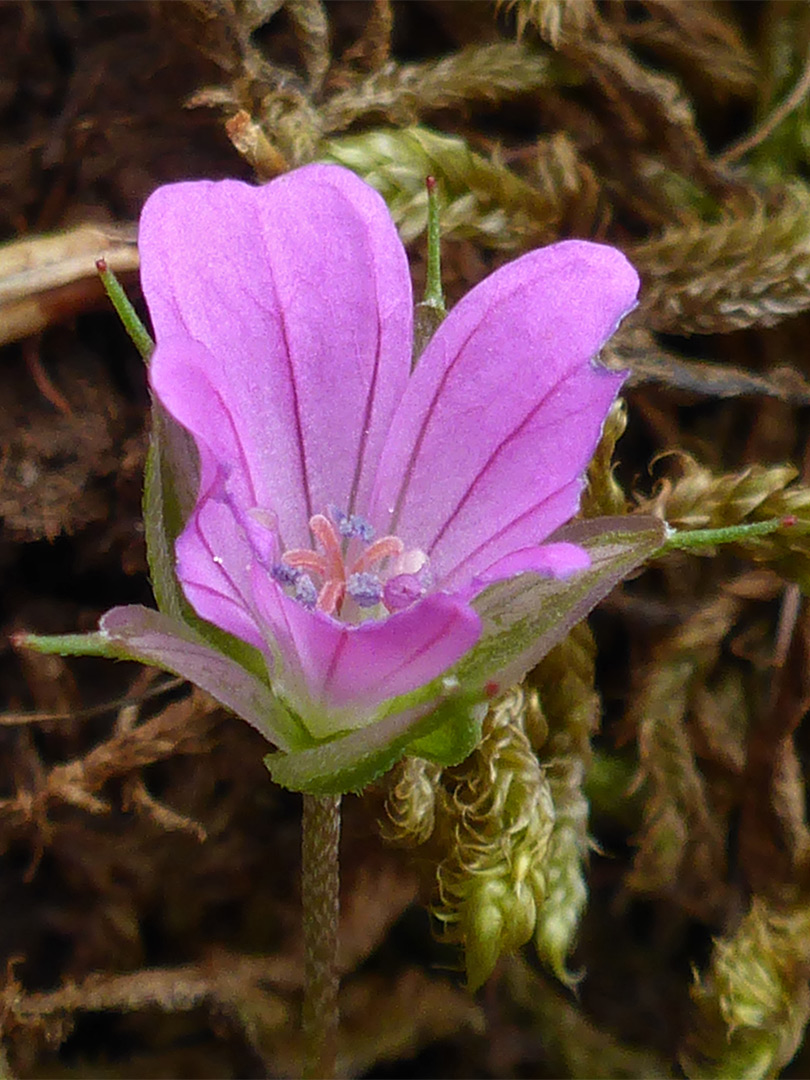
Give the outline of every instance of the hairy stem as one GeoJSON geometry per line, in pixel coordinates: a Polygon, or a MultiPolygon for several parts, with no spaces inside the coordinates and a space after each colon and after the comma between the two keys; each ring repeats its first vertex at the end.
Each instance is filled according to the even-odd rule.
{"type": "Polygon", "coordinates": [[[338,1026],[338,986],[337,957],[339,913],[339,866],[340,796],[315,796],[304,794],[303,801],[302,873],[302,900],[304,924],[305,971],[303,1018],[304,1049],[305,1055],[304,1078],[329,1080],[335,1076],[338,1026]]]}
{"type": "Polygon", "coordinates": [[[113,271],[108,266],[105,259],[101,258],[96,261],[96,267],[105,290],[128,334],[138,350],[143,360],[148,363],[155,348],[155,344],[142,322],[113,271]]]}
{"type": "Polygon", "coordinates": [[[441,276],[441,240],[440,217],[436,180],[432,177],[426,177],[428,208],[427,245],[427,273],[424,299],[415,307],[413,365],[415,365],[429,341],[446,315],[441,276]]]}
{"type": "Polygon", "coordinates": [[[428,203],[427,250],[427,276],[423,303],[436,309],[442,319],[446,313],[441,274],[441,237],[440,214],[435,178],[428,176],[426,183],[428,203]]]}
{"type": "Polygon", "coordinates": [[[766,536],[778,531],[793,530],[798,534],[804,534],[807,528],[789,516],[764,521],[716,528],[675,531],[663,544],[659,553],[663,553],[673,550],[681,550],[698,549],[728,543],[741,543],[760,536],[766,536]]]}

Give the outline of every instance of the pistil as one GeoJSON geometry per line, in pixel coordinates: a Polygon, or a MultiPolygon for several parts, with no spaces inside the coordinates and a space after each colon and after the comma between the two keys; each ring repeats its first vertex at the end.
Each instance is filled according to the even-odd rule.
{"type": "Polygon", "coordinates": [[[358,515],[347,516],[338,510],[331,509],[333,520],[322,514],[313,515],[309,522],[310,530],[321,551],[300,548],[290,549],[283,554],[282,561],[273,568],[273,577],[280,584],[293,587],[295,597],[307,607],[315,607],[327,614],[340,614],[345,599],[348,595],[358,607],[370,609],[385,602],[386,590],[377,570],[386,560],[400,560],[405,550],[402,539],[389,535],[373,540],[372,526],[358,515]],[[372,543],[347,565],[345,548],[355,540],[372,543]],[[320,587],[316,586],[310,575],[315,575],[321,582],[320,587]]]}

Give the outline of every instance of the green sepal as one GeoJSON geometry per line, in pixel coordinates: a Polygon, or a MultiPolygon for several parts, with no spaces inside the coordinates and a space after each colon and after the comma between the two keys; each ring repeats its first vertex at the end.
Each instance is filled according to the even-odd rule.
{"type": "Polygon", "coordinates": [[[144,479],[143,516],[150,578],[158,609],[164,614],[192,628],[214,648],[238,663],[258,678],[266,680],[266,664],[259,650],[197,616],[186,599],[176,575],[175,566],[175,542],[194,508],[199,484],[199,466],[196,448],[190,435],[172,419],[157,401],[153,401],[151,434],[144,479]]]}
{"type": "MultiPolygon", "coordinates": [[[[184,619],[183,595],[174,570],[174,541],[182,529],[182,515],[164,448],[169,436],[171,420],[157,402],[152,403],[152,425],[145,469],[142,507],[150,580],[158,609],[173,618],[184,619]]],[[[175,425],[176,437],[180,437],[180,431],[175,425]]]]}
{"type": "Polygon", "coordinates": [[[120,651],[106,634],[99,632],[92,632],[83,634],[43,635],[20,633],[13,636],[14,647],[27,648],[43,654],[52,654],[64,656],[98,656],[114,659],[122,659],[120,651]]]}
{"type": "Polygon", "coordinates": [[[472,708],[466,707],[454,711],[433,731],[412,741],[408,747],[409,755],[418,756],[445,768],[453,767],[461,763],[474,751],[481,739],[483,723],[486,713],[486,708],[472,708]]]}
{"type": "Polygon", "coordinates": [[[145,363],[149,362],[154,351],[155,344],[136,312],[114,272],[107,265],[106,260],[102,258],[96,264],[99,275],[105,290],[126,331],[135,345],[145,363]]]}
{"type": "Polygon", "coordinates": [[[414,336],[412,362],[414,367],[425,348],[447,314],[441,279],[441,238],[440,215],[436,179],[429,176],[426,181],[428,209],[427,248],[427,276],[424,299],[416,305],[414,316],[414,336]]]}
{"type": "Polygon", "coordinates": [[[298,752],[313,745],[313,741],[296,717],[272,691],[265,671],[258,678],[236,660],[213,646],[188,625],[163,613],[136,605],[113,608],[102,617],[98,633],[82,635],[43,636],[18,634],[14,643],[40,651],[68,655],[90,655],[137,662],[160,668],[192,682],[259,731],[270,742],[286,752],[298,752]]]}
{"type": "Polygon", "coordinates": [[[665,523],[656,518],[642,514],[573,521],[557,531],[550,540],[577,543],[587,550],[591,560],[590,568],[566,579],[524,574],[497,583],[484,590],[472,603],[483,620],[483,632],[478,642],[459,662],[453,672],[464,687],[495,680],[501,689],[521,681],[536,664],[621,581],[659,553],[667,534],[665,523]]]}
{"type": "Polygon", "coordinates": [[[416,709],[389,715],[367,727],[359,729],[313,748],[298,752],[270,754],[263,758],[274,782],[291,790],[317,795],[334,795],[360,791],[396,764],[415,740],[425,738],[444,725],[456,723],[462,714],[480,714],[476,721],[479,728],[486,710],[480,701],[480,695],[462,693],[454,680],[445,680],[444,699],[421,710],[416,709]]]}

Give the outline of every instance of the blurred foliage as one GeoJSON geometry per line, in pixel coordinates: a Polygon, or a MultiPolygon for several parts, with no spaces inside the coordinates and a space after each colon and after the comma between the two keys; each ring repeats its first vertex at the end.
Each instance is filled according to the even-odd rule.
{"type": "MultiPolygon", "coordinates": [[[[436,176],[441,200],[446,292],[453,303],[490,270],[536,245],[575,235],[617,244],[637,265],[644,281],[639,305],[604,352],[605,363],[630,372],[626,397],[608,417],[583,496],[583,515],[653,513],[684,530],[781,520],[778,531],[729,546],[668,554],[612,595],[543,661],[523,687],[496,691],[478,750],[454,770],[406,759],[361,800],[348,801],[344,850],[342,1071],[349,1075],[790,1077],[807,1076],[810,883],[806,790],[810,693],[810,430],[810,6],[803,0],[421,0],[326,4],[315,0],[188,0],[78,4],[4,5],[0,33],[7,62],[0,80],[0,219],[5,239],[92,223],[124,238],[155,185],[190,176],[268,178],[313,159],[344,163],[382,192],[409,248],[418,288],[424,276],[425,175],[436,176]],[[433,911],[437,942],[410,909],[418,897],[433,911]]],[[[297,924],[297,801],[267,783],[259,736],[224,716],[204,697],[126,665],[113,670],[5,650],[0,734],[7,762],[0,797],[1,937],[8,973],[0,998],[4,1076],[262,1076],[296,1074],[301,942],[297,924]]],[[[0,273],[5,345],[0,557],[5,631],[88,629],[107,606],[147,596],[139,507],[146,401],[139,362],[80,267],[59,275],[34,259],[24,287],[0,273]],[[30,311],[16,331],[12,303],[30,311]]]]}

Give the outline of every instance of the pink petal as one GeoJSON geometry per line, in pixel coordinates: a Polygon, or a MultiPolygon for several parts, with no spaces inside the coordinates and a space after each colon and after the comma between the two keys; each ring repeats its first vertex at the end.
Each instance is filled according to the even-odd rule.
{"type": "Polygon", "coordinates": [[[141,275],[158,343],[152,362],[152,384],[162,402],[228,471],[239,473],[230,484],[240,499],[249,488],[259,508],[276,512],[285,547],[309,544],[308,518],[334,504],[348,512],[365,503],[390,419],[406,385],[410,365],[412,301],[406,256],[382,198],[355,176],[335,166],[312,165],[285,175],[259,189],[235,181],[182,183],[157,189],[143,209],[140,228],[141,275]]]}
{"type": "Polygon", "coordinates": [[[251,574],[256,555],[228,504],[214,497],[208,497],[201,500],[176,543],[177,575],[187,599],[200,617],[264,651],[267,646],[260,619],[254,615],[255,607],[251,595],[251,574]]]}
{"type": "Polygon", "coordinates": [[[509,553],[537,544],[577,512],[582,474],[597,444],[604,418],[624,378],[598,367],[591,361],[636,299],[639,277],[623,255],[613,248],[582,241],[566,241],[531,253],[498,270],[470,293],[448,315],[423,354],[391,426],[374,489],[371,518],[379,529],[399,534],[407,546],[427,551],[435,578],[442,588],[459,588],[509,553]]]}
{"type": "Polygon", "coordinates": [[[565,579],[588,569],[591,563],[590,557],[585,549],[577,544],[566,542],[546,544],[513,552],[500,559],[486,570],[475,577],[472,584],[474,596],[489,584],[529,572],[546,577],[565,579]]]}
{"type": "Polygon", "coordinates": [[[193,434],[200,460],[199,492],[201,496],[208,492],[216,476],[228,477],[230,484],[239,485],[241,499],[249,505],[255,504],[257,498],[234,417],[219,392],[210,381],[209,374],[217,364],[205,347],[185,337],[164,338],[155,353],[159,362],[151,371],[153,385],[156,374],[161,382],[166,382],[165,391],[160,392],[161,399],[175,420],[193,434]]]}
{"type": "Polygon", "coordinates": [[[290,684],[278,687],[300,713],[311,734],[319,738],[368,723],[380,703],[426,684],[444,672],[475,644],[482,629],[478,615],[459,598],[436,592],[406,610],[379,621],[371,620],[356,626],[345,625],[319,611],[310,611],[284,594],[262,571],[254,571],[254,594],[284,660],[294,674],[290,684]]]}

